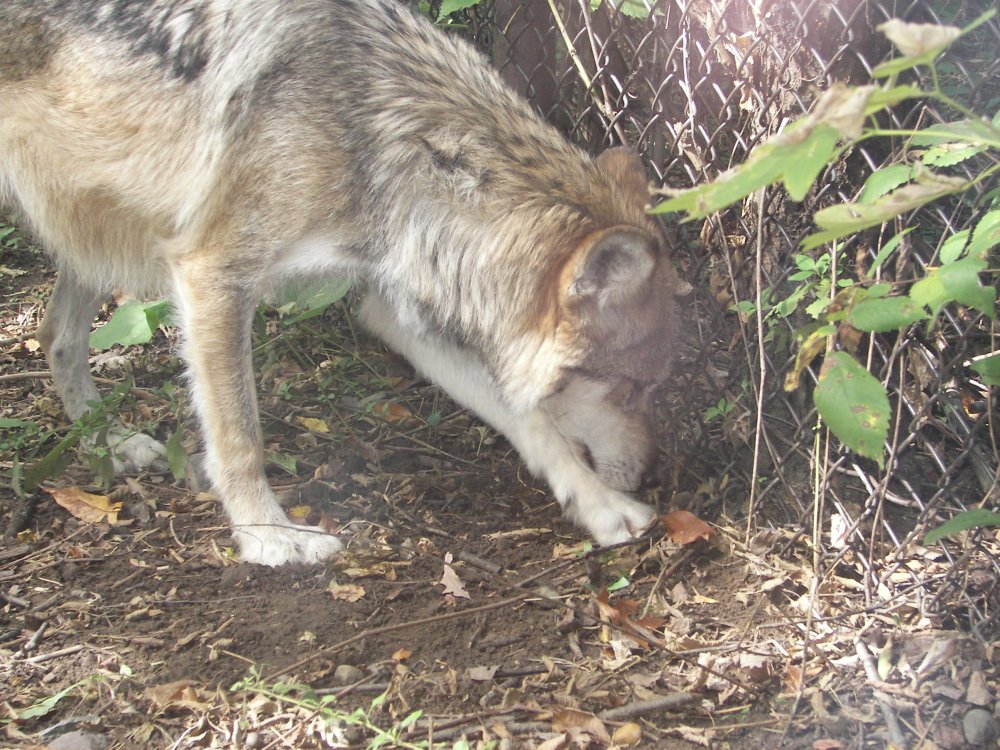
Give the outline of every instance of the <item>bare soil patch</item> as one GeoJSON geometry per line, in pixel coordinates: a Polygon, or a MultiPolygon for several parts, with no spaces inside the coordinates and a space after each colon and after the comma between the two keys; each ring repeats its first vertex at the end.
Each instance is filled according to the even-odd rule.
{"type": "MultiPolygon", "coordinates": [[[[990,654],[960,634],[919,642],[890,617],[876,619],[856,602],[857,561],[846,561],[843,581],[812,579],[806,539],[782,530],[758,531],[749,542],[719,511],[728,492],[726,476],[711,476],[708,457],[668,456],[662,486],[647,497],[665,513],[681,505],[715,524],[715,536],[683,544],[662,529],[622,549],[595,551],[563,520],[544,486],[528,477],[508,445],[357,331],[342,308],[289,329],[271,314],[260,318],[257,365],[273,480],[294,516],[337,526],[352,540],[345,555],[326,564],[266,569],[234,562],[224,519],[213,497],[197,487],[196,475],[146,474],[95,487],[92,468],[77,454],[44,488],[75,487],[122,505],[116,523],[82,523],[43,491],[22,498],[11,488],[66,429],[48,379],[45,362],[30,338],[51,276],[39,254],[24,242],[0,255],[4,302],[0,311],[0,418],[31,421],[38,430],[5,430],[0,445],[0,523],[10,532],[0,552],[0,745],[18,747],[46,746],[66,734],[72,747],[189,748],[464,747],[610,747],[670,748],[885,747],[890,734],[872,695],[888,696],[891,711],[943,747],[959,747],[973,683],[989,694],[996,682],[990,654]],[[858,654],[874,658],[888,645],[911,660],[872,682],[858,654]],[[920,651],[947,646],[948,661],[927,666],[920,681],[910,679],[920,651]]],[[[198,444],[184,420],[184,387],[172,342],[162,335],[152,344],[98,359],[102,378],[125,385],[125,417],[165,440],[179,430],[191,454],[198,444]]],[[[669,442],[684,442],[676,427],[669,442]]]]}

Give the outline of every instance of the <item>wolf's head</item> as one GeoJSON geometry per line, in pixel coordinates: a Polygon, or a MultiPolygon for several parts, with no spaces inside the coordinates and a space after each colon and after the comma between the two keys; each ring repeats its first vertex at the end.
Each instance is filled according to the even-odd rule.
{"type": "Polygon", "coordinates": [[[627,492],[640,489],[658,454],[653,404],[656,389],[669,377],[681,324],[678,302],[691,288],[679,279],[667,255],[661,231],[643,210],[648,198],[646,177],[637,155],[624,149],[611,149],[596,159],[596,166],[604,172],[617,192],[614,206],[602,206],[597,209],[615,223],[590,232],[577,242],[559,270],[555,322],[556,336],[567,349],[576,352],[573,366],[565,368],[556,390],[539,403],[585,462],[610,486],[627,492]]]}

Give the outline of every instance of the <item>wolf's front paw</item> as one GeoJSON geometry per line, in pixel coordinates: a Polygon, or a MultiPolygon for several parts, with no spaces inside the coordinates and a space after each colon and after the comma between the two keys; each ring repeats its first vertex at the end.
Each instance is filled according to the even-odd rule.
{"type": "Polygon", "coordinates": [[[316,563],[341,551],[344,547],[338,538],[317,527],[278,525],[266,526],[262,525],[249,528],[234,529],[234,536],[240,550],[240,559],[246,562],[274,567],[288,563],[316,563]]]}
{"type": "Polygon", "coordinates": [[[638,537],[650,526],[655,518],[655,513],[652,508],[620,492],[607,488],[605,492],[593,496],[577,498],[572,505],[572,515],[574,520],[585,528],[597,543],[603,546],[618,544],[638,537]]]}

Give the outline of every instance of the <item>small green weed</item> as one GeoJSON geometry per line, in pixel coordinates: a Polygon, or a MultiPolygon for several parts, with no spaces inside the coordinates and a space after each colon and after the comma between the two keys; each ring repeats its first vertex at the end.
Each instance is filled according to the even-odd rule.
{"type": "Polygon", "coordinates": [[[246,694],[248,698],[255,695],[264,697],[290,708],[301,710],[310,715],[319,715],[331,729],[359,728],[365,732],[366,738],[363,747],[367,750],[390,748],[402,750],[494,750],[496,742],[479,742],[472,746],[464,738],[451,743],[431,743],[425,740],[413,741],[406,738],[408,732],[424,714],[421,710],[414,710],[390,727],[381,726],[376,715],[387,701],[387,694],[383,693],[372,700],[368,707],[346,711],[336,708],[337,697],[333,695],[321,695],[308,685],[294,682],[282,682],[268,684],[257,669],[252,669],[248,676],[231,687],[231,692],[246,694]]]}

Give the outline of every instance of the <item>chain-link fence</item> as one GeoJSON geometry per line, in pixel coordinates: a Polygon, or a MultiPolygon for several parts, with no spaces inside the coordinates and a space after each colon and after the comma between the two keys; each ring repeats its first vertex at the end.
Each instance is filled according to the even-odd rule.
{"type": "MultiPolygon", "coordinates": [[[[803,204],[792,203],[779,189],[697,225],[673,227],[688,278],[699,285],[690,360],[679,377],[676,406],[678,474],[727,479],[715,486],[729,499],[745,501],[756,483],[753,525],[780,524],[812,533],[818,568],[827,573],[850,560],[867,607],[919,614],[934,623],[967,628],[986,638],[1000,633],[1000,558],[994,534],[979,532],[941,546],[923,547],[923,534],[961,509],[1000,506],[995,395],[966,366],[971,356],[1000,349],[1000,337],[988,318],[966,308],[947,309],[932,332],[919,325],[900,335],[867,337],[859,346],[871,369],[888,387],[893,409],[886,469],[826,442],[807,393],[785,393],[781,385],[795,352],[789,333],[804,320],[780,320],[761,338],[752,320],[742,322],[731,310],[737,301],[787,296],[800,240],[813,229],[810,216],[819,206],[849,199],[871,171],[899,156],[883,143],[858,148],[825,174],[803,204]]],[[[594,151],[621,142],[639,150],[659,182],[676,188],[698,184],[743,161],[754,146],[805,112],[817,94],[836,80],[863,83],[892,50],[876,27],[889,18],[964,26],[992,5],[988,0],[895,2],[891,0],[635,0],[595,4],[587,0],[498,0],[470,14],[471,30],[509,83],[574,140],[594,151]]],[[[982,187],[965,200],[938,204],[903,217],[886,233],[862,233],[840,247],[838,257],[856,268],[870,262],[880,243],[906,226],[917,228],[905,236],[886,279],[910,280],[936,262],[941,240],[973,224],[988,200],[982,187]]],[[[993,114],[1000,106],[1000,26],[995,18],[961,41],[938,66],[942,86],[975,112],[993,114]]],[[[948,120],[949,114],[922,104],[897,108],[890,126],[901,128],[948,120]]]]}

